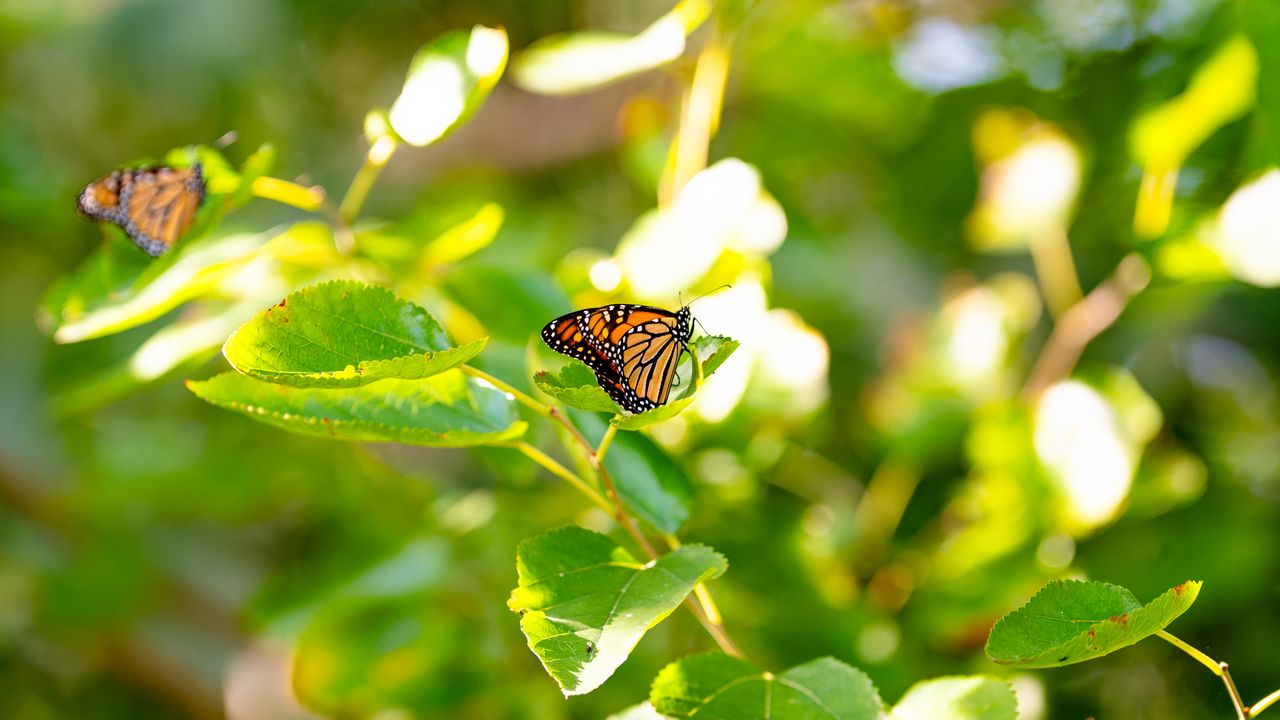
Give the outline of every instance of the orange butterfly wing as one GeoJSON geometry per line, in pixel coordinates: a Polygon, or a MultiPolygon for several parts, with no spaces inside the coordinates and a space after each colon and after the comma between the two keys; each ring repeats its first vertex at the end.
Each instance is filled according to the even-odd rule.
{"type": "Polygon", "coordinates": [[[642,412],[663,405],[669,396],[677,361],[690,336],[688,309],[683,307],[679,313],[642,305],[617,304],[578,311],[558,318],[547,325],[542,332],[543,341],[555,351],[583,361],[594,371],[600,384],[621,407],[630,412],[642,412]]]}
{"type": "Polygon", "coordinates": [[[140,248],[154,256],[162,255],[188,230],[205,195],[205,187],[201,167],[198,163],[188,168],[167,167],[120,170],[89,185],[81,192],[76,208],[86,216],[114,223],[121,227],[140,248]]]}

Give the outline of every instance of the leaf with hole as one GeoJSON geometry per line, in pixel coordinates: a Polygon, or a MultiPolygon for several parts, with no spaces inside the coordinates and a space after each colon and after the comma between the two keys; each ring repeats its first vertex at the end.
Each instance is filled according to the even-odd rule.
{"type": "Polygon", "coordinates": [[[300,388],[268,383],[238,373],[224,373],[204,381],[188,381],[188,386],[197,396],[216,405],[293,432],[352,441],[389,442],[442,447],[459,447],[503,443],[521,436],[527,424],[517,419],[513,402],[506,394],[470,379],[455,370],[420,380],[385,380],[352,389],[300,388]]]}
{"type": "Polygon", "coordinates": [[[764,672],[748,661],[717,652],[686,657],[665,667],[653,682],[649,701],[660,714],[676,719],[693,718],[700,720],[880,720],[883,716],[883,706],[875,686],[863,672],[832,658],[819,658],[777,674],[764,672]]]}
{"type": "Polygon", "coordinates": [[[669,615],[700,582],[719,576],[728,568],[724,557],[704,545],[686,545],[649,563],[642,563],[608,537],[573,525],[524,541],[517,550],[518,587],[512,592],[507,606],[521,615],[520,624],[530,647],[566,696],[585,694],[602,685],[626,659],[645,633],[669,615]]]}
{"type": "Polygon", "coordinates": [[[354,387],[389,378],[417,380],[441,373],[475,357],[485,346],[484,338],[460,347],[451,347],[443,329],[427,311],[411,302],[397,298],[387,289],[352,281],[332,281],[296,291],[244,324],[227,341],[222,351],[232,366],[242,373],[266,381],[298,387],[354,387]]]}
{"type": "Polygon", "coordinates": [[[1004,616],[992,629],[986,645],[986,653],[995,662],[1006,665],[1029,668],[1059,667],[1101,657],[1133,644],[1165,628],[1194,603],[1202,583],[1198,581],[1188,581],[1176,586],[1144,606],[1126,588],[1102,582],[1061,580],[1047,584],[1020,608],[1004,616]]]}

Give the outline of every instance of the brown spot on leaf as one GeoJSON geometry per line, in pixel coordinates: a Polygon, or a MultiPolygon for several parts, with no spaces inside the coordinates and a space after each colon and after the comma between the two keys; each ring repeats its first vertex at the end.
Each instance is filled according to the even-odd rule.
{"type": "Polygon", "coordinates": [[[278,303],[277,307],[286,307],[287,302],[287,298],[282,298],[282,300],[278,303]]]}
{"type": "Polygon", "coordinates": [[[1122,613],[1122,614],[1109,618],[1108,621],[1119,625],[1123,627],[1127,626],[1129,619],[1129,615],[1126,613],[1122,613]]]}

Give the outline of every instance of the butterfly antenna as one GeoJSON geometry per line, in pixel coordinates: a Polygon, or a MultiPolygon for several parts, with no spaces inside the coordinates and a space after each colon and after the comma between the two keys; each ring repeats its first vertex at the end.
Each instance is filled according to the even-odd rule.
{"type": "MultiPolygon", "coordinates": [[[[689,305],[697,301],[726,288],[731,289],[733,285],[729,284],[724,284],[697,297],[690,301],[689,305]]],[[[680,306],[683,307],[684,303],[680,306]]]]}

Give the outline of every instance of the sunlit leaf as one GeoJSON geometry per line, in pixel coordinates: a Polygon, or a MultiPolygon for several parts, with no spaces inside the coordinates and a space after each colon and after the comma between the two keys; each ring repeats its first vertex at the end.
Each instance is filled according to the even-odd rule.
{"type": "Polygon", "coordinates": [[[779,203],[765,189],[758,169],[738,158],[726,158],[695,174],[680,190],[673,202],[645,213],[636,220],[618,244],[615,258],[632,290],[640,298],[659,298],[676,296],[706,276],[726,251],[752,257],[766,256],[779,248],[787,235],[787,219],[779,203]]]}
{"type": "Polygon", "coordinates": [[[424,146],[437,141],[471,117],[483,103],[506,67],[508,51],[507,35],[503,29],[477,26],[470,31],[453,31],[441,36],[418,52],[411,63],[403,90],[389,110],[389,123],[398,136],[411,145],[424,146]]]}
{"type": "Polygon", "coordinates": [[[536,42],[518,56],[513,63],[512,74],[516,83],[528,90],[546,94],[571,94],[593,89],[660,66],[677,59],[684,53],[686,36],[693,32],[710,14],[710,4],[705,0],[683,0],[670,12],[636,35],[603,31],[588,31],[549,36],[536,42]]]}
{"type": "MultiPolygon", "coordinates": [[[[127,265],[116,262],[122,252],[108,248],[96,254],[51,290],[44,304],[44,321],[57,343],[71,343],[112,334],[149,322],[187,301],[211,291],[241,268],[278,230],[257,234],[241,234],[209,238],[183,245],[155,262],[164,268],[159,272],[130,258],[127,265]]],[[[130,246],[122,250],[142,255],[130,246]]],[[[120,247],[123,243],[113,243],[112,247],[120,247]]]]}
{"type": "Polygon", "coordinates": [[[264,382],[239,373],[224,373],[204,381],[188,381],[188,386],[196,395],[213,404],[293,432],[345,440],[400,443],[430,446],[455,447],[500,443],[522,435],[527,424],[518,420],[511,400],[503,393],[469,380],[457,370],[420,380],[385,380],[352,389],[297,388],[264,382]]]}
{"type": "Polygon", "coordinates": [[[674,718],[696,718],[700,720],[879,720],[883,715],[882,704],[875,686],[864,673],[832,658],[820,658],[777,674],[762,672],[750,662],[716,652],[686,657],[665,667],[655,679],[649,700],[660,714],[674,718]]]}
{"type": "Polygon", "coordinates": [[[589,693],[604,683],[625,660],[645,633],[670,614],[699,582],[719,576],[728,568],[725,558],[704,545],[686,545],[649,563],[640,563],[624,549],[605,536],[577,527],[565,527],[522,542],[517,551],[518,586],[512,593],[507,606],[521,614],[521,626],[530,647],[567,696],[589,693]]]}
{"type": "Polygon", "coordinates": [[[893,709],[887,720],[1018,720],[1017,698],[1008,683],[988,677],[969,676],[940,678],[919,682],[912,686],[893,709]]]}
{"type": "Polygon", "coordinates": [[[140,345],[124,363],[107,369],[91,378],[81,379],[52,398],[53,411],[59,415],[76,414],[115,400],[135,389],[185,367],[191,367],[214,356],[227,337],[256,310],[260,303],[254,300],[233,303],[217,302],[193,303],[172,323],[162,328],[140,345]]]}
{"type": "Polygon", "coordinates": [[[996,663],[1029,668],[1057,667],[1085,661],[1106,655],[1133,644],[1165,628],[1194,603],[1202,583],[1198,581],[1187,581],[1171,589],[1144,606],[1125,588],[1106,583],[1061,580],[1049,583],[1020,608],[1003,617],[992,629],[986,645],[987,655],[996,663]]]}
{"type": "Polygon", "coordinates": [[[471,217],[449,229],[427,244],[423,250],[422,263],[428,266],[438,266],[459,261],[477,252],[490,244],[501,227],[504,219],[504,212],[501,206],[494,203],[488,203],[483,206],[471,217]]]}
{"type": "Polygon", "coordinates": [[[450,347],[443,329],[426,310],[409,301],[397,299],[388,289],[351,281],[332,281],[296,291],[241,326],[226,342],[223,351],[230,364],[242,373],[267,381],[301,387],[355,387],[386,378],[421,379],[447,370],[475,357],[486,344],[483,339],[455,348],[450,347]]]}
{"type": "Polygon", "coordinates": [[[1222,126],[1240,117],[1255,105],[1258,70],[1258,53],[1245,35],[1239,35],[1228,41],[1203,65],[1196,71],[1184,93],[1148,111],[1137,120],[1130,135],[1130,146],[1135,157],[1148,173],[1158,173],[1178,168],[1195,149],[1222,126]]]}

